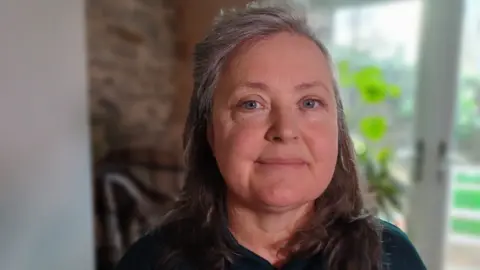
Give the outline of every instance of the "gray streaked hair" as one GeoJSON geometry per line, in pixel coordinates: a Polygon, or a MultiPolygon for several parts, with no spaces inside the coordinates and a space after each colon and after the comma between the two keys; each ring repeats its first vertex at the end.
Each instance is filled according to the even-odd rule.
{"type": "MultiPolygon", "coordinates": [[[[315,36],[308,26],[305,17],[294,12],[293,7],[275,6],[267,6],[252,4],[241,10],[226,10],[216,19],[210,32],[195,48],[194,63],[194,87],[184,131],[185,162],[186,168],[185,182],[183,193],[173,210],[165,220],[163,227],[165,244],[171,244],[170,251],[163,255],[163,261],[175,262],[175,257],[190,256],[199,269],[226,270],[233,259],[235,254],[225,233],[226,207],[225,202],[226,186],[207,138],[207,131],[212,112],[214,91],[225,64],[237,48],[282,32],[288,32],[306,37],[316,44],[330,62],[330,56],[326,48],[315,36]]],[[[329,270],[380,270],[381,245],[379,221],[365,213],[355,161],[355,153],[344,118],[343,110],[334,77],[333,79],[338,113],[338,155],[332,180],[321,196],[315,200],[314,214],[306,227],[294,234],[282,252],[288,255],[312,256],[321,252],[325,257],[329,270]]]]}
{"type": "MultiPolygon", "coordinates": [[[[338,114],[340,131],[347,128],[343,125],[344,113],[338,87],[336,67],[328,50],[311,29],[308,24],[306,13],[302,6],[293,4],[287,0],[265,0],[248,3],[245,9],[239,10],[235,8],[221,11],[214,21],[212,30],[206,38],[196,46],[194,58],[194,93],[198,99],[197,111],[209,121],[212,111],[213,94],[225,63],[233,52],[247,41],[258,40],[282,32],[288,32],[304,36],[314,42],[324,55],[328,62],[331,71],[338,114]]],[[[364,179],[360,179],[360,189],[367,195],[367,184],[364,179]]],[[[188,146],[189,142],[184,140],[184,146],[188,146]]]]}
{"type": "MultiPolygon", "coordinates": [[[[201,108],[197,108],[199,111],[211,113],[212,100],[213,92],[223,67],[229,56],[237,48],[244,44],[246,41],[257,40],[282,32],[289,32],[307,37],[318,46],[329,62],[331,68],[332,74],[335,74],[335,69],[329,53],[327,49],[324,45],[315,35],[308,25],[305,14],[299,7],[285,3],[272,5],[270,1],[261,1],[248,4],[246,8],[242,10],[233,9],[221,11],[219,16],[214,21],[213,27],[209,35],[195,47],[194,62],[194,92],[200,101],[201,108]]],[[[338,104],[339,99],[335,76],[332,77],[335,87],[335,93],[338,104]]],[[[208,120],[211,115],[204,115],[208,120]]],[[[337,106],[339,110],[342,106],[337,106]]]]}

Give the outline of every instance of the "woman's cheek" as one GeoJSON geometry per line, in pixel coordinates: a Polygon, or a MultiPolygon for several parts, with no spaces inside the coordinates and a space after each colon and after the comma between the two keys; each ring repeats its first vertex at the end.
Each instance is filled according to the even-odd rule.
{"type": "Polygon", "coordinates": [[[268,124],[268,117],[264,113],[250,112],[248,113],[237,113],[225,114],[219,122],[218,120],[217,132],[221,133],[217,138],[221,138],[223,147],[227,147],[229,148],[238,146],[238,148],[245,147],[242,145],[247,145],[253,141],[261,139],[263,140],[264,136],[265,128],[268,124]]]}
{"type": "Polygon", "coordinates": [[[267,128],[267,124],[264,120],[257,118],[250,118],[248,119],[244,119],[241,121],[237,122],[232,130],[232,136],[235,143],[246,144],[253,141],[258,140],[263,140],[265,136],[264,136],[267,128]]]}
{"type": "Polygon", "coordinates": [[[230,136],[230,142],[234,148],[239,148],[235,151],[244,151],[249,148],[253,148],[257,147],[264,142],[265,134],[268,127],[268,118],[261,114],[255,115],[245,115],[237,118],[232,127],[230,136]]]}
{"type": "Polygon", "coordinates": [[[310,110],[304,111],[300,113],[300,117],[307,121],[315,123],[330,123],[335,122],[335,124],[337,120],[337,116],[336,111],[331,111],[325,108],[321,108],[314,110],[310,110]]]}
{"type": "Polygon", "coordinates": [[[234,123],[237,124],[248,126],[249,125],[257,125],[263,122],[267,119],[268,119],[268,111],[265,109],[258,109],[260,110],[247,112],[243,111],[233,111],[231,114],[231,118],[234,123]]]}
{"type": "Polygon", "coordinates": [[[316,140],[331,142],[331,140],[337,140],[338,134],[338,124],[336,114],[333,115],[329,113],[321,112],[313,113],[315,112],[310,112],[302,116],[302,118],[298,121],[302,126],[301,128],[308,137],[317,138],[316,140]]]}

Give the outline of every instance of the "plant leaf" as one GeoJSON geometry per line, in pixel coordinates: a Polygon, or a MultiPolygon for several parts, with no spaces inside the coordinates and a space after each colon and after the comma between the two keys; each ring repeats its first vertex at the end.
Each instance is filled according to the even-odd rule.
{"type": "Polygon", "coordinates": [[[387,95],[387,85],[383,77],[382,69],[374,66],[368,66],[359,70],[355,75],[355,85],[360,93],[363,100],[368,103],[378,103],[384,101],[387,95]]]}
{"type": "Polygon", "coordinates": [[[361,97],[366,103],[368,103],[373,104],[382,102],[386,99],[387,95],[387,87],[385,83],[381,81],[371,81],[368,83],[366,83],[362,85],[359,85],[358,90],[360,91],[361,97]]]}
{"type": "Polygon", "coordinates": [[[379,163],[384,165],[388,164],[388,163],[392,157],[392,152],[391,148],[385,147],[384,147],[377,153],[377,157],[376,158],[379,163]]]}
{"type": "Polygon", "coordinates": [[[383,138],[387,130],[387,122],[385,118],[381,116],[370,116],[372,117],[367,117],[363,118],[360,122],[360,130],[363,136],[368,139],[373,141],[377,141],[383,138]]]}
{"type": "Polygon", "coordinates": [[[391,84],[392,85],[388,85],[388,92],[389,96],[396,99],[401,97],[402,92],[399,86],[391,84]]]}
{"type": "Polygon", "coordinates": [[[355,83],[361,85],[359,84],[367,83],[369,82],[378,80],[383,81],[383,74],[381,69],[375,66],[368,66],[361,68],[357,73],[355,77],[355,83]]]}

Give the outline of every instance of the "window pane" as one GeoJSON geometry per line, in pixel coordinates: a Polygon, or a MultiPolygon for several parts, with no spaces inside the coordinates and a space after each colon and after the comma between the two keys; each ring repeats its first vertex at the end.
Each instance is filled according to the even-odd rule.
{"type": "Polygon", "coordinates": [[[452,173],[448,231],[448,243],[446,251],[447,269],[480,269],[480,0],[466,0],[459,79],[456,112],[453,134],[453,142],[454,146],[450,163],[452,173]]]}
{"type": "MultiPolygon", "coordinates": [[[[371,184],[394,179],[401,185],[409,186],[412,152],[413,125],[416,78],[416,68],[422,8],[422,2],[418,0],[409,0],[378,4],[358,5],[346,7],[309,9],[310,22],[313,22],[318,35],[328,46],[339,69],[341,86],[340,90],[350,130],[359,154],[366,150],[367,159],[359,158],[361,167],[365,168],[370,160],[374,166],[373,173],[363,174],[369,183],[369,187],[388,201],[388,190],[380,185],[371,184]],[[391,158],[385,167],[382,162],[388,155],[391,158]],[[382,174],[382,169],[387,169],[387,175],[382,174]]],[[[381,215],[406,230],[404,219],[400,211],[395,211],[390,208],[386,211],[389,215],[381,215]]],[[[405,196],[399,196],[401,201],[405,196]]],[[[384,202],[377,199],[377,203],[384,202]]]]}

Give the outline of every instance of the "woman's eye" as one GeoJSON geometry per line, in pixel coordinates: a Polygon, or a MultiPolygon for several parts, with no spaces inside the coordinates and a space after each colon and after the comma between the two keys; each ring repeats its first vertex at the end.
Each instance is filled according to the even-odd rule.
{"type": "Polygon", "coordinates": [[[250,100],[242,102],[241,101],[240,107],[247,110],[253,110],[257,109],[261,107],[261,104],[258,102],[254,100],[250,100]]]}
{"type": "Polygon", "coordinates": [[[304,99],[306,100],[302,100],[301,104],[302,108],[309,109],[314,109],[320,106],[322,102],[318,100],[314,99],[304,99]]]}

